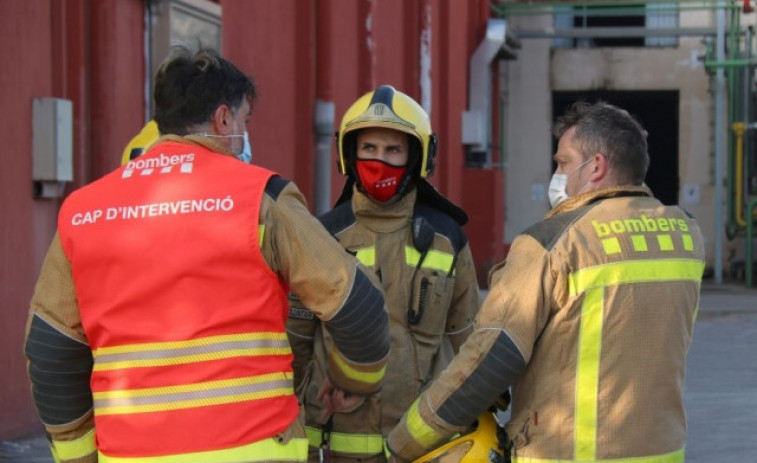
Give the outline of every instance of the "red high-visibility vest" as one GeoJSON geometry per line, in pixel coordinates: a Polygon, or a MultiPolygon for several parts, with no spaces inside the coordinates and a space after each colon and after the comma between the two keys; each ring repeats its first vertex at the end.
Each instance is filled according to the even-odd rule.
{"type": "Polygon", "coordinates": [[[92,378],[97,446],[101,454],[119,457],[170,455],[233,448],[268,438],[286,429],[297,418],[298,406],[292,389],[291,352],[285,333],[288,288],[265,263],[259,247],[259,211],[266,183],[273,173],[195,145],[164,141],[143,155],[88,186],[71,194],[60,210],[58,225],[62,246],[71,266],[83,325],[95,359],[92,378]]]}

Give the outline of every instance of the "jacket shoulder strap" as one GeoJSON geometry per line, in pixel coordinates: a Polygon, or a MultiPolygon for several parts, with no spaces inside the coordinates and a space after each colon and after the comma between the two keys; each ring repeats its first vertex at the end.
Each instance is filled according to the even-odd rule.
{"type": "Polygon", "coordinates": [[[347,201],[340,204],[331,210],[318,217],[318,218],[326,229],[335,237],[344,230],[354,224],[356,220],[352,208],[351,201],[347,201]]]}

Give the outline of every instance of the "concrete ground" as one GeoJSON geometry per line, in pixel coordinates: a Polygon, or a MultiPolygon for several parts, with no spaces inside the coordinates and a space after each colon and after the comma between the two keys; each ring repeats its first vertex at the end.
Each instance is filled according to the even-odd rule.
{"type": "MultiPolygon", "coordinates": [[[[740,285],[716,285],[707,282],[703,285],[699,315],[689,356],[685,392],[685,399],[689,424],[686,462],[691,463],[708,463],[728,461],[749,462],[757,461],[757,438],[754,433],[757,428],[757,289],[747,289],[740,285]]],[[[0,442],[0,461],[20,463],[53,463],[43,436],[39,434],[25,439],[0,442]]]]}

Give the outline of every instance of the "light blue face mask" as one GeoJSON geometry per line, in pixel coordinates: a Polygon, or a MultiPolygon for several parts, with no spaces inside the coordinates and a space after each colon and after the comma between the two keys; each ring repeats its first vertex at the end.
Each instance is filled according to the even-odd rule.
{"type": "Polygon", "coordinates": [[[243,162],[247,163],[251,163],[252,155],[252,150],[251,145],[249,139],[249,135],[246,130],[243,134],[239,135],[235,134],[229,135],[218,135],[203,133],[200,135],[211,138],[224,138],[243,137],[243,148],[241,153],[234,156],[243,162]]]}
{"type": "Polygon", "coordinates": [[[246,130],[243,135],[244,139],[244,143],[242,152],[236,157],[243,162],[249,164],[251,163],[252,155],[252,150],[251,145],[249,139],[249,135],[246,130]]]}

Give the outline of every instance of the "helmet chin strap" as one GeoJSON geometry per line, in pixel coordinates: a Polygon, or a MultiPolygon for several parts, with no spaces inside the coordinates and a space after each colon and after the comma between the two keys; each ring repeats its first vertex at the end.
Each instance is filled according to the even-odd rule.
{"type": "Polygon", "coordinates": [[[400,184],[396,196],[398,198],[402,197],[411,191],[414,185],[416,177],[419,177],[418,168],[417,156],[413,156],[414,161],[409,161],[407,170],[400,181],[400,184]]]}

